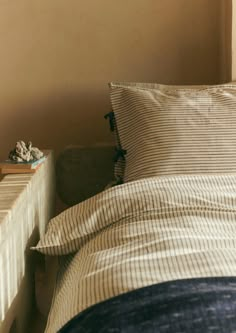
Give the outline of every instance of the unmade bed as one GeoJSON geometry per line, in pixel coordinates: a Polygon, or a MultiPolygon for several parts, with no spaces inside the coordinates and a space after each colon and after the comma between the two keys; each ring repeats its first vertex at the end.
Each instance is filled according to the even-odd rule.
{"type": "Polygon", "coordinates": [[[59,273],[46,329],[47,333],[60,331],[64,333],[85,332],[236,332],[236,326],[236,163],[236,87],[232,84],[212,86],[186,87],[166,86],[155,84],[113,83],[109,85],[113,111],[108,116],[116,140],[116,154],[115,177],[118,185],[105,190],[89,199],[68,209],[50,221],[46,234],[35,248],[45,254],[62,256],[62,264],[59,273]]]}

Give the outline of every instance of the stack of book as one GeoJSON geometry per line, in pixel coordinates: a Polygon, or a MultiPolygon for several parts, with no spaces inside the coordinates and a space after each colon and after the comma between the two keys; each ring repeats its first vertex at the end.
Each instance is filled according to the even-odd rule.
{"type": "Polygon", "coordinates": [[[46,156],[43,156],[43,157],[37,160],[32,161],[28,162],[17,162],[9,160],[6,160],[2,162],[0,162],[0,174],[4,174],[21,173],[34,173],[40,166],[46,158],[46,156]]]}

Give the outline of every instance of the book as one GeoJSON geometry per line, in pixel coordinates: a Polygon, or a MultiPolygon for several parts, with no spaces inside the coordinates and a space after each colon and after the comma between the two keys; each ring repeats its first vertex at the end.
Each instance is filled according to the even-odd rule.
{"type": "Polygon", "coordinates": [[[25,169],[22,168],[16,169],[8,167],[6,167],[0,168],[0,174],[20,174],[31,173],[35,173],[41,165],[42,164],[40,164],[35,167],[36,168],[28,169],[27,168],[25,169]]]}
{"type": "Polygon", "coordinates": [[[17,162],[9,160],[6,160],[2,162],[0,162],[0,172],[1,174],[12,173],[31,173],[35,172],[40,165],[45,161],[46,157],[47,156],[43,156],[43,157],[37,160],[32,161],[28,162],[17,162]]]}
{"type": "Polygon", "coordinates": [[[6,160],[2,162],[0,162],[0,168],[20,169],[33,169],[43,162],[46,158],[46,156],[44,156],[40,158],[40,159],[27,162],[18,162],[10,160],[6,160]]]}

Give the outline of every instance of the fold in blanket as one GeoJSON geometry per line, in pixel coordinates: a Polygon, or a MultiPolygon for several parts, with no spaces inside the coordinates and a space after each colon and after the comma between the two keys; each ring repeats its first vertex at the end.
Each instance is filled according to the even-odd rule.
{"type": "MultiPolygon", "coordinates": [[[[236,174],[226,176],[194,176],[165,177],[146,179],[126,184],[107,190],[75,208],[74,212],[78,223],[74,225],[70,218],[74,215],[68,212],[68,224],[71,231],[67,239],[72,242],[78,251],[69,263],[67,268],[58,281],[48,321],[46,333],[54,333],[73,317],[92,305],[121,294],[150,285],[175,280],[212,277],[236,276],[236,174]]],[[[55,223],[54,230],[55,234],[59,227],[55,223]]]]}

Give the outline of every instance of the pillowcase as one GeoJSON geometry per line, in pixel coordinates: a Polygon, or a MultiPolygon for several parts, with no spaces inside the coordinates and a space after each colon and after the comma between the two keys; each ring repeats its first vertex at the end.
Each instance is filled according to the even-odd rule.
{"type": "MultiPolygon", "coordinates": [[[[111,203],[110,193],[112,193],[113,188],[105,190],[88,199],[65,210],[61,213],[50,220],[48,224],[46,233],[43,238],[41,238],[36,247],[32,247],[31,249],[36,250],[44,254],[51,255],[63,255],[76,252],[88,241],[109,224],[110,219],[116,221],[117,217],[107,213],[111,211],[110,207],[111,203]]],[[[122,214],[122,210],[117,213],[118,219],[121,218],[118,214],[122,214]]]]}
{"type": "Polygon", "coordinates": [[[236,171],[236,86],[232,84],[209,86],[186,87],[182,86],[169,86],[154,84],[134,84],[110,83],[110,92],[111,102],[117,126],[121,147],[127,152],[125,164],[124,181],[126,182],[148,177],[167,175],[190,174],[229,173],[236,171]]]}
{"type": "MultiPolygon", "coordinates": [[[[115,180],[117,181],[117,185],[123,182],[124,173],[125,167],[125,155],[126,151],[122,149],[121,145],[117,126],[114,112],[112,111],[104,116],[104,118],[109,120],[109,122],[110,128],[114,135],[114,137],[116,153],[114,157],[114,172],[115,180]]],[[[153,83],[144,83],[128,82],[125,82],[121,83],[117,83],[117,85],[119,85],[127,87],[150,88],[157,88],[161,85],[153,83]]]]}
{"type": "MultiPolygon", "coordinates": [[[[169,185],[169,181],[165,179],[161,179],[161,186],[159,180],[155,178],[153,181],[151,179],[128,183],[118,186],[109,188],[84,201],[65,210],[60,214],[56,216],[49,221],[45,235],[41,238],[36,247],[30,248],[48,255],[64,255],[78,251],[88,242],[107,230],[115,225],[119,228],[119,223],[123,223],[124,219],[134,218],[135,221],[138,213],[139,215],[154,209],[160,210],[161,201],[158,194],[158,189],[169,185]]],[[[106,239],[104,247],[109,245],[109,238],[106,239]]],[[[103,244],[97,242],[98,249],[103,244]]]]}
{"type": "MultiPolygon", "coordinates": [[[[50,220],[47,226],[46,234],[40,240],[36,246],[31,248],[47,255],[65,255],[79,251],[81,247],[101,233],[112,226],[128,217],[137,215],[137,208],[142,212],[151,209],[146,201],[140,201],[140,188],[144,193],[145,182],[142,186],[142,181],[125,184],[115,187],[111,187],[93,196],[88,199],[65,210],[61,213],[50,220]]],[[[148,196],[152,193],[155,199],[157,193],[156,188],[159,185],[154,181],[147,186],[148,196]]],[[[156,199],[150,200],[151,208],[156,199]]],[[[159,205],[159,197],[157,197],[157,205],[159,205]]]]}
{"type": "Polygon", "coordinates": [[[121,147],[119,136],[115,119],[114,112],[112,111],[104,116],[105,119],[109,120],[110,130],[113,132],[114,136],[115,146],[114,165],[114,171],[115,185],[119,184],[123,182],[123,178],[125,165],[125,155],[121,147]]]}
{"type": "MultiPolygon", "coordinates": [[[[114,176],[117,183],[115,184],[119,184],[123,182],[125,167],[125,154],[121,155],[115,156],[114,161],[114,176]]],[[[109,119],[110,128],[114,135],[115,147],[117,152],[122,152],[122,149],[119,136],[115,115],[113,111],[105,115],[105,119],[109,119]]],[[[111,85],[121,86],[126,87],[134,87],[142,89],[158,89],[166,86],[160,84],[154,83],[150,83],[128,82],[118,82],[116,83],[111,83],[111,85]]],[[[186,89],[196,87],[194,88],[207,87],[205,86],[177,86],[171,85],[173,86],[168,86],[169,89],[175,89],[184,88],[186,89]]],[[[127,153],[126,152],[125,149],[123,152],[127,153]]]]}

